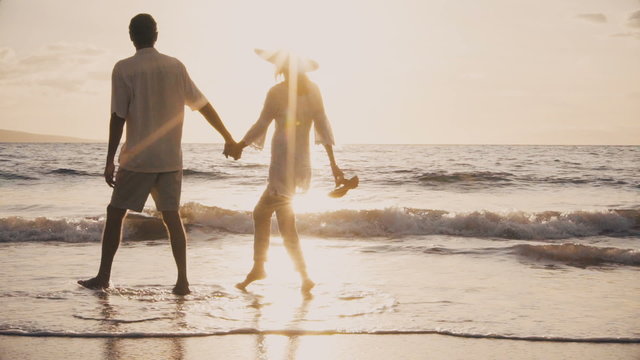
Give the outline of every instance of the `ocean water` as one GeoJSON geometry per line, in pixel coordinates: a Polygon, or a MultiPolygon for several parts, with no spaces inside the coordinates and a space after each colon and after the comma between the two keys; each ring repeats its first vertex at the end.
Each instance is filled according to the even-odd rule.
{"type": "Polygon", "coordinates": [[[193,336],[245,333],[278,334],[330,333],[425,334],[554,341],[612,342],[640,342],[640,146],[505,146],[347,145],[336,148],[336,157],[347,176],[359,175],[361,186],[340,199],[328,198],[332,180],[326,156],[319,146],[313,150],[314,177],[312,190],[295,198],[298,226],[312,277],[318,284],[311,299],[300,296],[297,280],[274,223],[267,279],[250,286],[246,294],[233,287],[251,267],[252,243],[251,210],[265,186],[269,153],[247,149],[239,162],[221,156],[222,145],[184,144],[183,214],[189,237],[188,263],[192,294],[181,298],[170,293],[176,273],[167,237],[150,199],[143,214],[131,214],[125,223],[124,241],[115,259],[111,289],[91,292],[76,285],[76,280],[93,276],[97,270],[104,213],[111,193],[101,175],[107,144],[0,144],[0,335],[99,337],[193,336]]]}

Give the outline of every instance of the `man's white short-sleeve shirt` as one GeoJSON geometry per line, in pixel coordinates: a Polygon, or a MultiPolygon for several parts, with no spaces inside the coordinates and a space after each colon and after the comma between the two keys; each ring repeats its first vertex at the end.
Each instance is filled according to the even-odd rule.
{"type": "Polygon", "coordinates": [[[193,110],[199,110],[208,102],[192,81],[188,74],[184,65],[177,59],[160,53],[154,48],[145,48],[137,51],[134,56],[119,61],[114,67],[112,75],[112,89],[111,112],[126,120],[126,139],[119,156],[119,166],[125,169],[138,172],[165,172],[182,170],[181,138],[185,104],[193,110]]]}

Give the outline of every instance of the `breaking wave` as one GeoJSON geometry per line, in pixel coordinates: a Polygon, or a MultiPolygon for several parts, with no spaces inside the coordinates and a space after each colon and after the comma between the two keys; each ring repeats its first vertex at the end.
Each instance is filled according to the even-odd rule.
{"type": "Polygon", "coordinates": [[[225,177],[226,173],[219,171],[201,171],[190,169],[184,169],[183,172],[183,176],[194,177],[200,177],[212,179],[213,178],[220,178],[225,177]]]}
{"type": "MultiPolygon", "coordinates": [[[[640,212],[635,210],[594,212],[580,211],[565,213],[550,211],[539,213],[514,212],[503,214],[486,211],[454,214],[445,211],[404,208],[389,208],[381,210],[342,210],[320,213],[301,214],[297,216],[297,227],[300,233],[323,237],[380,237],[416,235],[447,235],[531,240],[558,239],[603,235],[620,236],[636,235],[640,233],[640,212]]],[[[181,211],[187,223],[206,226],[229,232],[248,234],[253,233],[253,225],[250,212],[240,212],[193,203],[184,205],[181,211]]],[[[274,231],[277,225],[273,221],[274,231]]]]}
{"type": "Polygon", "coordinates": [[[423,183],[434,183],[438,184],[449,183],[465,183],[488,182],[511,182],[513,174],[504,172],[496,172],[481,171],[477,172],[456,172],[452,173],[442,172],[433,172],[425,173],[419,176],[418,180],[423,183]]]}
{"type": "Polygon", "coordinates": [[[13,173],[0,171],[0,179],[3,180],[37,180],[37,178],[13,173]]]}
{"type": "Polygon", "coordinates": [[[407,179],[402,179],[396,180],[401,183],[405,183],[415,181],[422,185],[432,187],[471,187],[498,186],[550,185],[582,185],[605,186],[633,186],[635,185],[624,180],[611,177],[593,176],[572,177],[554,176],[540,176],[525,174],[517,174],[506,172],[478,171],[467,171],[455,172],[439,171],[422,173],[416,172],[419,170],[400,170],[393,173],[414,173],[414,176],[407,179]]]}
{"type": "Polygon", "coordinates": [[[539,245],[522,244],[512,247],[513,253],[526,258],[538,261],[551,261],[564,263],[570,265],[583,267],[610,264],[640,266],[640,251],[631,249],[627,249],[608,247],[599,247],[579,244],[539,245]]]}
{"type": "MultiPolygon", "coordinates": [[[[43,217],[32,219],[26,219],[19,217],[0,218],[0,243],[7,242],[47,242],[56,241],[73,243],[90,242],[100,242],[104,224],[104,218],[66,219],[51,219],[43,217]]],[[[136,240],[149,240],[166,238],[166,232],[162,221],[158,218],[136,214],[128,214],[124,227],[124,237],[136,240]]]]}
{"type": "Polygon", "coordinates": [[[100,176],[103,174],[96,173],[92,173],[80,170],[65,168],[59,168],[51,171],[47,173],[49,174],[57,175],[76,176],[100,176]]]}
{"type": "MultiPolygon", "coordinates": [[[[300,234],[322,237],[348,237],[352,238],[395,237],[414,235],[446,235],[470,237],[528,240],[551,240],[605,235],[610,236],[636,236],[640,234],[640,210],[587,211],[561,212],[549,211],[538,213],[515,212],[503,213],[484,211],[465,213],[450,213],[445,211],[404,208],[388,208],[375,210],[342,210],[319,213],[306,213],[297,216],[297,226],[300,234]]],[[[0,242],[49,241],[80,242],[99,241],[104,223],[104,218],[62,219],[9,217],[0,219],[0,242]]],[[[180,209],[187,228],[206,228],[219,231],[241,234],[253,234],[252,212],[231,210],[194,203],[187,203],[180,209]]],[[[125,237],[134,240],[146,240],[166,238],[166,232],[161,220],[155,216],[140,214],[129,214],[125,223],[125,237]]],[[[277,222],[273,221],[273,231],[277,232],[277,222]]]]}

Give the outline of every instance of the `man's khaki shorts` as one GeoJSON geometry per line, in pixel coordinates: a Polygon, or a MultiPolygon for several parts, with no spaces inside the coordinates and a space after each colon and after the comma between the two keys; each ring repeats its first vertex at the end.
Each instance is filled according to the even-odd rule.
{"type": "Polygon", "coordinates": [[[155,202],[158,211],[175,211],[179,210],[181,190],[182,174],[182,170],[170,172],[154,173],[144,173],[131,171],[120,168],[117,173],[115,184],[110,204],[114,208],[127,209],[139,212],[143,210],[145,204],[149,194],[151,194],[155,202]]]}

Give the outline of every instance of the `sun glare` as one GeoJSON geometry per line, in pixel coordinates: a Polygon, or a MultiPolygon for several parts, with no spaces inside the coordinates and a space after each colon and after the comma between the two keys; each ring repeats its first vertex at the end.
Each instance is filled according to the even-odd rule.
{"type": "Polygon", "coordinates": [[[298,194],[294,197],[293,206],[296,214],[309,213],[313,213],[331,211],[336,209],[336,200],[328,197],[326,189],[320,189],[316,187],[312,187],[309,191],[303,194],[298,194]]]}

